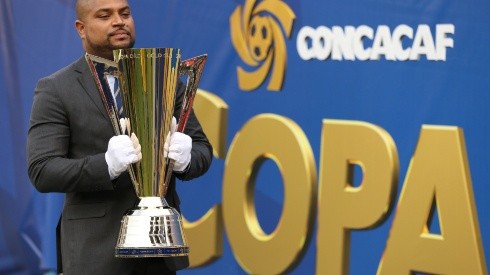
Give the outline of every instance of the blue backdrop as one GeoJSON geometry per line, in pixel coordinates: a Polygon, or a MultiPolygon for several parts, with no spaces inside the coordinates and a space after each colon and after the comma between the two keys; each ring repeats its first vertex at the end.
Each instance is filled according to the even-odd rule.
{"type": "MultiPolygon", "coordinates": [[[[207,52],[209,58],[199,87],[220,97],[229,106],[226,139],[226,149],[245,123],[257,114],[272,113],[287,117],[299,125],[306,135],[314,154],[316,167],[319,172],[322,126],[322,119],[336,119],[364,121],[380,126],[388,132],[396,143],[400,164],[398,197],[423,124],[459,126],[464,132],[485,261],[490,258],[490,172],[489,140],[490,136],[489,88],[490,38],[490,2],[479,0],[458,1],[450,0],[415,1],[411,0],[325,0],[283,1],[283,9],[270,9],[270,1],[230,0],[226,1],[208,0],[181,1],[140,0],[131,2],[137,30],[137,47],[181,47],[184,59],[207,52]],[[253,40],[245,33],[247,47],[240,49],[240,26],[246,18],[245,7],[252,7],[257,35],[263,35],[256,48],[252,47],[253,40]],[[256,73],[265,63],[265,56],[270,57],[273,63],[264,76],[256,75],[242,84],[237,68],[256,73]],[[261,21],[269,27],[265,32],[260,27],[261,21]],[[247,58],[258,60],[257,64],[247,63],[247,58]],[[271,44],[266,43],[268,34],[273,36],[271,44]],[[242,21],[234,21],[234,11],[242,21]]],[[[38,194],[31,185],[26,173],[25,143],[33,92],[37,80],[67,65],[84,53],[74,26],[75,15],[72,0],[0,0],[0,190],[0,274],[40,274],[55,267],[54,232],[63,198],[61,194],[38,194]]],[[[200,218],[211,206],[222,202],[222,187],[225,159],[216,157],[209,172],[202,178],[179,186],[185,217],[191,221],[200,218]]],[[[349,274],[375,274],[385,247],[395,211],[391,211],[387,220],[372,230],[352,232],[349,274]]],[[[255,190],[255,200],[258,218],[265,232],[273,232],[281,215],[284,189],[280,175],[273,163],[266,163],[260,171],[255,190]]],[[[240,274],[245,273],[236,260],[223,230],[224,245],[222,256],[205,266],[183,272],[199,274],[240,274]]],[[[315,272],[316,238],[316,221],[306,252],[292,272],[296,274],[311,274],[315,272]]]]}

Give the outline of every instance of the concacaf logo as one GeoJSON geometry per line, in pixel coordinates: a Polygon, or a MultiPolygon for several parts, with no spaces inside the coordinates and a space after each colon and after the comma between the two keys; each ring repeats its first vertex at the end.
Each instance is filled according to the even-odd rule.
{"type": "Polygon", "coordinates": [[[280,0],[266,0],[256,3],[256,0],[246,0],[244,6],[238,6],[230,17],[231,35],[232,42],[236,50],[243,62],[252,67],[256,67],[256,70],[250,72],[245,70],[241,67],[237,67],[237,71],[239,88],[246,91],[250,91],[259,87],[265,80],[270,72],[270,79],[267,89],[273,91],[280,91],[282,87],[286,67],[287,57],[285,41],[282,34],[281,27],[287,39],[291,36],[292,28],[295,15],[287,4],[280,0]]]}

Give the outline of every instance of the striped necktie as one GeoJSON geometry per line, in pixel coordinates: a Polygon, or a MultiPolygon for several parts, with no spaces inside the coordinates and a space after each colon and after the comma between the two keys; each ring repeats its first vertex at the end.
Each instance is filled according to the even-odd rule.
{"type": "Polygon", "coordinates": [[[114,95],[116,103],[116,106],[118,110],[119,117],[123,118],[125,115],[123,108],[122,96],[120,90],[120,88],[118,83],[118,79],[119,78],[115,77],[114,86],[114,95]]]}

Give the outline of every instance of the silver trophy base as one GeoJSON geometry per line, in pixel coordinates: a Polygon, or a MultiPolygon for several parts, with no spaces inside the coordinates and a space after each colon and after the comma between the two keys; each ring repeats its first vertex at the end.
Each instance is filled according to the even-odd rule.
{"type": "Polygon", "coordinates": [[[180,214],[173,208],[169,206],[165,200],[159,197],[142,197],[137,207],[128,211],[122,219],[118,241],[116,247],[115,256],[119,258],[161,257],[185,256],[189,254],[189,248],[186,243],[180,214]]]}

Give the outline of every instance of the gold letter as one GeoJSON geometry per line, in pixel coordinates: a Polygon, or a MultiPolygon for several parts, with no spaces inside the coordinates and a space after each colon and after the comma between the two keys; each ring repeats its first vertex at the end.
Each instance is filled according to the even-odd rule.
{"type": "Polygon", "coordinates": [[[320,163],[319,201],[316,274],[348,274],[350,242],[350,229],[365,229],[374,227],[384,220],[392,207],[395,195],[399,168],[397,151],[394,143],[390,135],[380,127],[363,122],[336,120],[325,120],[322,135],[322,145],[320,163]],[[359,187],[354,187],[351,181],[353,177],[353,165],[359,165],[363,172],[363,178],[359,187]]]}
{"type": "Polygon", "coordinates": [[[194,102],[194,110],[209,140],[213,147],[215,157],[220,158],[225,157],[226,151],[226,138],[228,118],[228,106],[221,98],[216,95],[206,91],[198,89],[194,102]]]}
{"type": "MultiPolygon", "coordinates": [[[[223,234],[222,230],[223,226],[221,206],[217,204],[207,211],[205,215],[197,221],[192,223],[188,221],[183,217],[183,222],[185,231],[190,248],[189,260],[190,262],[190,267],[198,267],[209,263],[222,256],[223,238],[223,234]]],[[[195,97],[194,110],[210,142],[213,146],[215,158],[223,158],[225,154],[228,106],[222,99],[211,93],[199,89],[195,97]]]]}
{"type": "Polygon", "coordinates": [[[255,117],[248,121],[235,137],[230,147],[226,160],[226,166],[223,182],[223,211],[225,227],[231,247],[237,260],[243,269],[252,274],[282,274],[291,269],[300,259],[304,251],[312,229],[315,194],[316,171],[312,149],[305,135],[299,126],[289,119],[274,114],[263,114],[255,117]],[[266,159],[271,159],[276,163],[284,180],[284,200],[282,213],[276,228],[269,236],[263,231],[257,219],[253,196],[256,176],[261,164],[266,159]]]}
{"type": "Polygon", "coordinates": [[[472,187],[464,139],[463,131],[457,127],[423,126],[416,151],[411,161],[400,197],[384,255],[378,269],[378,274],[411,274],[411,272],[419,272],[441,274],[487,274],[472,187]],[[441,235],[428,232],[427,225],[428,217],[434,201],[438,209],[441,235]]]}

